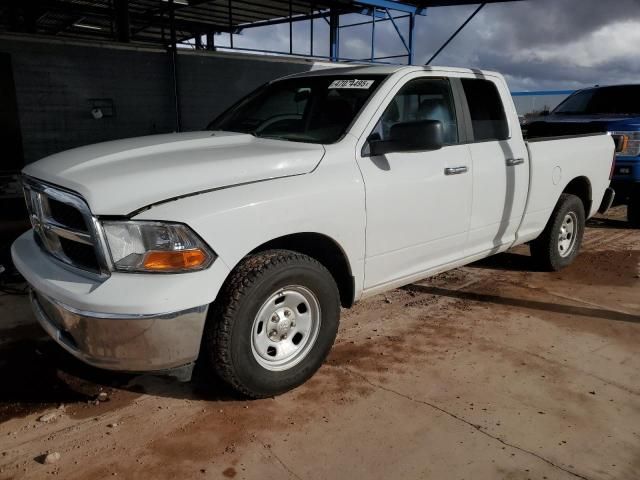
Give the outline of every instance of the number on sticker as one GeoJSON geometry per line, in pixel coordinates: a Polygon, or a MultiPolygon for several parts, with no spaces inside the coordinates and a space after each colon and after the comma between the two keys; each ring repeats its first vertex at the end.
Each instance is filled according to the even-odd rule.
{"type": "Polygon", "coordinates": [[[369,89],[375,81],[371,80],[346,79],[339,80],[335,80],[329,85],[329,89],[369,89]]]}

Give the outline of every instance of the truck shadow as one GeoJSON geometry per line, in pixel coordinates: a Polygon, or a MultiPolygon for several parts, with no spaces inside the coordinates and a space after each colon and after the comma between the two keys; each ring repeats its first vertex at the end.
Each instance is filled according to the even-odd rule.
{"type": "Polygon", "coordinates": [[[484,294],[454,290],[438,287],[433,287],[413,284],[407,287],[407,289],[437,296],[442,296],[462,300],[495,304],[569,315],[574,315],[630,323],[640,323],[640,316],[612,310],[568,305],[563,304],[507,297],[491,294],[484,294]]]}
{"type": "Polygon", "coordinates": [[[586,225],[588,228],[601,229],[634,229],[626,220],[622,220],[609,218],[592,218],[587,221],[586,225]]]}
{"type": "Polygon", "coordinates": [[[181,382],[170,377],[130,374],[107,371],[92,367],[76,359],[53,341],[42,336],[42,332],[34,332],[33,336],[0,346],[0,377],[3,383],[0,393],[0,423],[37,413],[59,408],[72,418],[88,418],[98,416],[132,403],[140,396],[146,394],[172,398],[217,401],[232,401],[242,399],[216,378],[214,374],[201,366],[197,366],[191,382],[181,382]]]}
{"type": "Polygon", "coordinates": [[[536,264],[530,255],[511,252],[504,252],[486,258],[468,265],[467,268],[489,269],[493,270],[516,271],[543,272],[536,264]]]}

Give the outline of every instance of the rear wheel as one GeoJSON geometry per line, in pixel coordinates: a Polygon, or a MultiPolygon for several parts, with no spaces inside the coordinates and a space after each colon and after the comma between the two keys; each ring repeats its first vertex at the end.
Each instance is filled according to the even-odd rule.
{"type": "Polygon", "coordinates": [[[333,278],[326,268],[314,259],[296,252],[284,250],[271,250],[247,257],[233,272],[214,303],[205,331],[204,354],[220,377],[236,390],[249,397],[260,398],[283,393],[303,383],[314,374],[324,361],[335,339],[340,313],[338,289],[333,278]]]}
{"type": "Polygon", "coordinates": [[[545,229],[538,239],[534,240],[530,246],[532,255],[537,264],[544,270],[557,271],[571,264],[579,252],[585,228],[585,214],[583,202],[576,196],[569,194],[562,194],[545,229]]]}
{"type": "Polygon", "coordinates": [[[631,193],[627,209],[627,215],[628,221],[630,225],[636,228],[640,228],[640,188],[638,188],[631,193]]]}

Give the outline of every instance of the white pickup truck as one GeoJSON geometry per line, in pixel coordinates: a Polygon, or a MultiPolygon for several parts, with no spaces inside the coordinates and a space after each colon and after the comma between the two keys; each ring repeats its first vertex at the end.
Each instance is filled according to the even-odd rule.
{"type": "Polygon", "coordinates": [[[304,382],[320,367],[335,339],[341,307],[349,307],[361,299],[469,263],[527,242],[540,265],[556,271],[572,262],[579,250],[587,218],[608,207],[613,197],[609,185],[615,146],[611,136],[596,135],[524,141],[504,77],[492,72],[449,68],[376,66],[313,71],[270,82],[229,108],[203,131],[152,136],[107,142],[59,153],[25,167],[23,183],[33,228],[16,240],[12,248],[14,264],[32,287],[32,306],[41,325],[62,347],[87,363],[107,369],[141,372],[187,372],[198,358],[244,396],[263,397],[282,393],[304,382]]]}

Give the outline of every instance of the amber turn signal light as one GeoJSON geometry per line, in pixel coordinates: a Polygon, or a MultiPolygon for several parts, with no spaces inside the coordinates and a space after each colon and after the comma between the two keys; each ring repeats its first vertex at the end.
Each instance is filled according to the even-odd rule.
{"type": "Polygon", "coordinates": [[[629,137],[626,135],[619,135],[616,142],[616,152],[619,153],[624,151],[628,149],[629,143],[629,137]]]}
{"type": "Polygon", "coordinates": [[[146,254],[143,265],[145,269],[159,271],[170,271],[196,269],[200,267],[206,262],[208,257],[205,252],[199,249],[189,249],[191,250],[171,251],[151,251],[146,254]]]}

